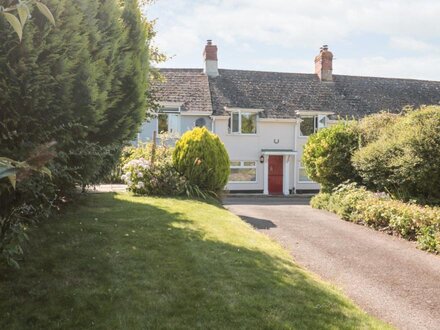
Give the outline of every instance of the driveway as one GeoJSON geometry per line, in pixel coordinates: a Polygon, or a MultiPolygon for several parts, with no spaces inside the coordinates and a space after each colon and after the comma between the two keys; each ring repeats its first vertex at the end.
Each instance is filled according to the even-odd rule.
{"type": "Polygon", "coordinates": [[[360,306],[369,313],[402,329],[440,329],[440,257],[418,250],[414,243],[373,230],[366,227],[347,222],[328,212],[312,209],[307,198],[299,197],[291,198],[229,197],[224,200],[225,207],[262,232],[273,238],[290,251],[297,263],[339,287],[360,306]]]}

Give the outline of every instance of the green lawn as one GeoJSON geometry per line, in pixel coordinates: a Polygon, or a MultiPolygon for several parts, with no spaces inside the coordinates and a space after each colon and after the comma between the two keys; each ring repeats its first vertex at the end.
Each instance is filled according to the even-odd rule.
{"type": "Polygon", "coordinates": [[[21,270],[0,268],[0,329],[58,328],[63,329],[280,329],[357,329],[388,328],[386,325],[364,313],[337,290],[315,278],[295,265],[287,252],[267,237],[255,231],[237,217],[220,207],[190,200],[134,197],[127,194],[98,194],[87,196],[80,207],[74,207],[65,215],[47,222],[32,234],[32,242],[21,270]]]}

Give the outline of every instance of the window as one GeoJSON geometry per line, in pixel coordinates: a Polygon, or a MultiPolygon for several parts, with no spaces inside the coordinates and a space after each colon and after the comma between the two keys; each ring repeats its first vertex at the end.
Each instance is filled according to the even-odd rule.
{"type": "Polygon", "coordinates": [[[257,128],[257,114],[250,112],[235,111],[231,113],[231,118],[229,124],[229,128],[231,133],[244,134],[256,134],[257,128]]]}
{"type": "Polygon", "coordinates": [[[245,183],[243,182],[252,183],[256,183],[256,173],[257,161],[231,161],[231,172],[229,178],[229,182],[240,183],[245,183]]]}
{"type": "Polygon", "coordinates": [[[159,113],[158,116],[158,132],[159,134],[166,133],[172,133],[179,134],[180,130],[180,115],[176,113],[159,113]]]}
{"type": "Polygon", "coordinates": [[[158,130],[159,134],[163,133],[168,132],[168,114],[159,114],[158,117],[158,130]]]}
{"type": "Polygon", "coordinates": [[[300,124],[300,130],[301,136],[309,136],[315,133],[320,129],[324,128],[326,125],[326,116],[324,115],[320,115],[316,116],[305,116],[301,117],[302,121],[300,124]]]}
{"type": "Polygon", "coordinates": [[[314,182],[308,176],[304,167],[303,164],[300,163],[299,166],[299,182],[309,183],[310,182],[314,182]]]}

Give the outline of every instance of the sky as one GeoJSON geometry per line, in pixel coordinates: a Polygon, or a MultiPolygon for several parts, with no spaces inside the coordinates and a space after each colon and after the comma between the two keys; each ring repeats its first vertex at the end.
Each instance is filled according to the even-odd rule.
{"type": "Polygon", "coordinates": [[[232,69],[307,73],[314,73],[314,58],[322,45],[328,44],[334,55],[333,74],[440,80],[440,0],[249,0],[157,0],[145,8],[147,19],[156,20],[157,36],[154,43],[171,58],[159,67],[182,68],[203,68],[202,52],[207,39],[212,39],[219,49],[219,68],[232,69]]]}

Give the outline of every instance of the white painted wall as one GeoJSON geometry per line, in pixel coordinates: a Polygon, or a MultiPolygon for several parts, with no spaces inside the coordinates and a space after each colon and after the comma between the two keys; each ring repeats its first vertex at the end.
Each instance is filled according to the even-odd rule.
{"type": "MultiPolygon", "coordinates": [[[[262,149],[282,149],[295,150],[295,143],[296,123],[291,122],[272,121],[274,122],[260,121],[257,122],[257,134],[251,135],[228,134],[228,119],[215,119],[215,133],[220,137],[228,151],[231,161],[257,161],[257,183],[230,183],[226,186],[228,190],[263,190],[264,186],[264,165],[260,163],[260,158],[262,149]]],[[[292,189],[294,185],[294,159],[292,156],[289,165],[289,189],[292,189]]]]}
{"type": "MultiPolygon", "coordinates": [[[[299,123],[290,121],[270,121],[258,120],[257,125],[257,134],[251,135],[228,134],[228,119],[216,117],[214,125],[214,131],[222,140],[229,154],[231,161],[257,161],[257,183],[231,183],[227,185],[226,190],[252,190],[263,191],[264,187],[264,164],[260,163],[260,158],[262,149],[285,149],[297,151],[297,156],[290,156],[289,169],[289,189],[310,190],[317,190],[320,188],[319,184],[312,182],[308,183],[304,182],[299,182],[299,170],[303,147],[308,138],[299,136],[299,123]]],[[[145,122],[142,126],[139,137],[144,142],[151,141],[153,135],[153,131],[157,129],[157,119],[152,119],[151,122],[145,122]]],[[[180,119],[181,133],[193,128],[196,120],[202,116],[196,115],[192,116],[182,115],[180,119]]],[[[212,120],[207,116],[203,116],[206,121],[206,127],[211,131],[212,124],[212,120]]]]}
{"type": "MultiPolygon", "coordinates": [[[[203,117],[205,120],[207,129],[211,130],[212,125],[212,121],[208,115],[199,115],[201,114],[193,115],[180,115],[176,114],[173,116],[179,116],[179,118],[175,121],[178,125],[180,130],[180,134],[182,134],[189,130],[192,130],[195,126],[195,121],[199,118],[203,117]]],[[[142,142],[148,142],[152,140],[154,131],[157,131],[158,127],[158,122],[157,118],[154,118],[149,121],[144,122],[141,127],[139,132],[138,137],[134,142],[138,142],[139,139],[141,143],[142,142]]]]}
{"type": "Polygon", "coordinates": [[[199,118],[203,117],[205,119],[206,125],[205,127],[209,130],[211,130],[212,125],[212,121],[209,116],[193,115],[182,115],[181,118],[181,132],[182,134],[188,130],[192,130],[195,126],[195,121],[199,118]]]}

